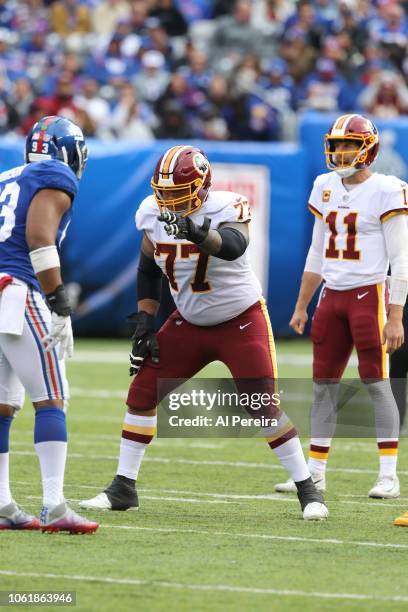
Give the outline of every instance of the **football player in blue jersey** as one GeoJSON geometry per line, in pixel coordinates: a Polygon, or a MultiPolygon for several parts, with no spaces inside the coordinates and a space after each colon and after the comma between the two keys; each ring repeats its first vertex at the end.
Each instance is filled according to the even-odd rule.
{"type": "Polygon", "coordinates": [[[0,529],[39,529],[50,532],[67,531],[74,533],[88,533],[96,531],[98,523],[82,518],[66,505],[63,493],[64,474],[67,450],[67,435],[64,405],[68,398],[68,388],[65,376],[64,357],[73,355],[73,340],[70,316],[71,310],[61,277],[59,249],[70,221],[72,205],[87,159],[87,149],[81,129],[66,118],[48,115],[34,125],[26,139],[25,158],[26,164],[0,174],[0,529]],[[39,520],[22,510],[12,498],[9,485],[9,431],[16,412],[22,407],[25,391],[29,394],[35,410],[34,442],[40,465],[43,489],[43,507],[39,520]]]}

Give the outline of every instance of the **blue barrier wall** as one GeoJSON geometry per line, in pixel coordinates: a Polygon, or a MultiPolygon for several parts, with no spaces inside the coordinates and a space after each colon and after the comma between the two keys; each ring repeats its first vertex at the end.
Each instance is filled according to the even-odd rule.
{"type": "MultiPolygon", "coordinates": [[[[77,283],[81,290],[80,302],[75,317],[76,332],[83,334],[119,334],[123,326],[126,315],[134,310],[136,300],[135,279],[141,236],[135,229],[134,214],[141,200],[150,193],[150,179],[156,160],[162,152],[174,143],[156,141],[143,146],[134,143],[89,141],[90,157],[75,204],[74,216],[63,248],[64,279],[68,282],[77,283]]],[[[270,208],[267,251],[269,258],[269,278],[267,298],[275,333],[280,336],[289,333],[288,322],[297,294],[298,286],[311,234],[312,218],[305,206],[315,175],[326,171],[323,149],[323,137],[336,116],[308,113],[303,118],[300,125],[300,145],[252,143],[196,143],[204,149],[212,162],[263,166],[270,175],[270,208]]],[[[376,120],[380,133],[381,148],[376,170],[408,179],[408,119],[376,120]]],[[[23,163],[23,139],[1,138],[0,143],[0,171],[23,163]]],[[[264,239],[253,235],[252,240],[264,239]]]]}
{"type": "MultiPolygon", "coordinates": [[[[90,158],[75,203],[74,216],[63,247],[64,277],[66,281],[78,283],[81,289],[81,299],[75,318],[76,332],[82,334],[118,334],[126,316],[135,309],[135,278],[141,235],[135,230],[134,219],[135,211],[143,198],[150,193],[150,179],[157,157],[173,143],[157,141],[143,146],[133,143],[119,143],[90,141],[90,158]]],[[[295,300],[309,237],[306,233],[307,215],[305,205],[307,178],[306,154],[301,146],[286,144],[213,143],[199,143],[213,162],[238,163],[261,165],[268,169],[270,177],[269,278],[267,298],[273,326],[277,334],[289,333],[288,319],[295,300]]],[[[0,142],[0,170],[21,164],[23,142],[4,139],[0,142]]]]}

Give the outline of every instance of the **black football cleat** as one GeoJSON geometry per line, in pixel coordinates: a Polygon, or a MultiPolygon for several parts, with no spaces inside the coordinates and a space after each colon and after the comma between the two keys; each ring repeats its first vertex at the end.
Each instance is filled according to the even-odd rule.
{"type": "Polygon", "coordinates": [[[306,520],[323,520],[327,518],[329,514],[327,507],[326,507],[322,493],[317,489],[310,476],[308,479],[295,483],[297,488],[297,493],[303,514],[303,518],[306,520]]]}
{"type": "Polygon", "coordinates": [[[116,475],[110,485],[102,492],[90,499],[81,501],[79,504],[80,508],[95,510],[127,511],[128,510],[135,511],[139,509],[137,492],[135,486],[135,480],[130,479],[120,475],[116,475]]]}

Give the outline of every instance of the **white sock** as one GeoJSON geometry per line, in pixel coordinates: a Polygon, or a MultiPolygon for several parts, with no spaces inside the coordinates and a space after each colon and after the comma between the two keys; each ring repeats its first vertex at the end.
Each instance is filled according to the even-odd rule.
{"type": "Polygon", "coordinates": [[[326,469],[328,457],[330,449],[331,442],[331,438],[311,438],[310,442],[309,453],[308,466],[311,473],[317,473],[324,474],[326,469]]]}
{"type": "Polygon", "coordinates": [[[377,438],[377,444],[379,451],[379,477],[389,476],[390,477],[395,477],[396,473],[398,454],[398,438],[392,439],[377,438]]]}
{"type": "Polygon", "coordinates": [[[0,508],[8,504],[12,501],[12,498],[9,485],[9,453],[8,452],[4,453],[0,453],[0,508]]]}
{"type": "Polygon", "coordinates": [[[310,472],[305,459],[298,435],[277,447],[274,450],[282,465],[287,471],[292,479],[296,482],[303,481],[310,477],[310,472]]]}
{"type": "Polygon", "coordinates": [[[124,421],[120,446],[120,453],[118,465],[117,474],[131,479],[136,480],[146,448],[153,438],[156,431],[157,421],[157,416],[147,416],[133,415],[127,411],[124,421]]]}
{"type": "Polygon", "coordinates": [[[264,428],[263,432],[266,437],[268,444],[275,453],[283,467],[286,469],[290,476],[296,483],[305,480],[310,477],[310,472],[307,466],[299,438],[293,424],[284,413],[280,418],[276,427],[264,428]]]}
{"type": "Polygon", "coordinates": [[[51,508],[63,502],[64,501],[63,488],[65,467],[67,451],[67,443],[62,441],[48,441],[35,443],[35,449],[39,459],[42,479],[43,491],[43,503],[44,507],[51,508]]]}

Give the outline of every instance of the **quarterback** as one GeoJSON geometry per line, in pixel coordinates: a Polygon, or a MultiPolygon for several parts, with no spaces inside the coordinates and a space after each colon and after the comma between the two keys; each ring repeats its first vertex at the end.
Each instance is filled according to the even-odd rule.
{"type": "MultiPolygon", "coordinates": [[[[353,348],[357,350],[359,374],[373,404],[379,454],[379,476],[368,496],[375,498],[395,498],[401,493],[396,472],[399,428],[399,416],[388,376],[388,353],[398,349],[404,341],[402,314],[407,295],[408,279],[408,231],[405,216],[408,212],[408,184],[395,177],[371,172],[370,167],[377,157],[379,146],[378,130],[368,118],[355,114],[341,116],[336,120],[325,138],[326,163],[330,172],[316,177],[309,202],[309,209],[315,216],[312,241],[307,258],[297,303],[289,325],[301,335],[308,317],[307,308],[314,293],[324,278],[324,286],[312,321],[311,336],[313,343],[313,384],[312,435],[309,454],[309,468],[317,488],[325,491],[325,472],[330,446],[336,423],[336,406],[339,384],[353,348]],[[389,297],[385,279],[390,264],[391,268],[389,297]]],[[[284,492],[294,490],[294,482],[290,481],[275,486],[276,490],[284,492]]]]}
{"type": "Polygon", "coordinates": [[[98,523],[82,518],[66,505],[63,494],[63,486],[67,447],[67,435],[64,403],[69,399],[63,358],[72,355],[73,343],[69,304],[60,273],[59,249],[70,221],[72,205],[87,158],[87,150],[82,131],[69,120],[56,116],[43,117],[34,125],[26,139],[25,158],[26,164],[0,174],[0,465],[0,529],[41,529],[49,532],[68,531],[72,533],[94,532],[98,527],[98,523]],[[43,490],[43,506],[39,520],[22,510],[12,498],[9,485],[9,432],[15,414],[23,406],[25,389],[29,394],[35,410],[34,443],[40,466],[43,490]]]}
{"type": "MultiPolygon", "coordinates": [[[[82,508],[124,510],[139,508],[135,483],[146,448],[153,438],[157,422],[156,411],[162,392],[156,389],[159,379],[174,380],[174,388],[178,383],[177,379],[188,379],[210,362],[220,360],[228,366],[241,392],[261,389],[273,396],[276,374],[276,358],[272,331],[260,285],[249,263],[248,254],[250,212],[247,199],[238,193],[210,191],[212,174],[208,158],[199,150],[190,146],[175,146],[166,151],[157,163],[151,183],[154,194],[143,201],[136,214],[136,227],[144,232],[137,278],[138,310],[133,319],[136,326],[131,356],[131,375],[135,375],[129,389],[127,403],[128,407],[123,427],[117,473],[110,486],[94,498],[81,502],[82,508]],[[167,276],[177,308],[156,335],[155,331],[155,316],[159,307],[161,279],[163,273],[167,276]]],[[[277,419],[277,426],[263,429],[268,443],[295,483],[304,519],[319,520],[327,517],[328,511],[319,492],[313,484],[295,428],[279,408],[272,405],[249,415],[277,419]]],[[[173,390],[167,386],[166,394],[173,390]]]]}

